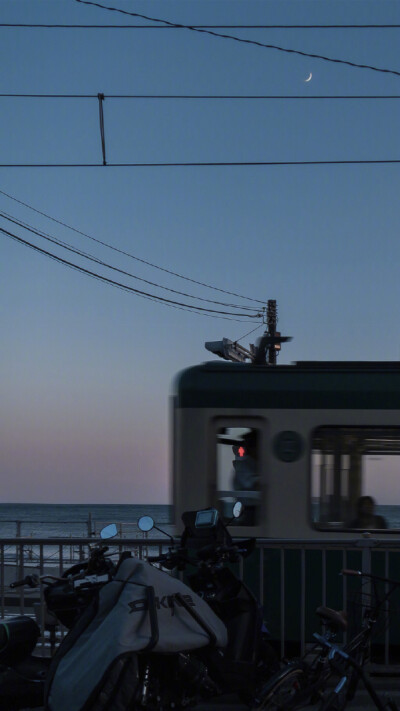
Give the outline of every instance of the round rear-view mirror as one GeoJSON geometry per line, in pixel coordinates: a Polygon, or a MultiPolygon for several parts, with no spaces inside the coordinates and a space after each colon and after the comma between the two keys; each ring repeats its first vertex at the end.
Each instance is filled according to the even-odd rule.
{"type": "Polygon", "coordinates": [[[100,537],[103,539],[108,539],[116,536],[118,532],[116,524],[110,524],[100,530],[100,537]]]}
{"type": "Polygon", "coordinates": [[[233,516],[234,518],[238,518],[242,515],[243,511],[243,505],[241,501],[237,501],[234,505],[232,510],[233,516]]]}
{"type": "Polygon", "coordinates": [[[152,517],[150,516],[143,516],[138,520],[138,525],[139,529],[143,532],[149,532],[154,526],[154,521],[152,517]]]}

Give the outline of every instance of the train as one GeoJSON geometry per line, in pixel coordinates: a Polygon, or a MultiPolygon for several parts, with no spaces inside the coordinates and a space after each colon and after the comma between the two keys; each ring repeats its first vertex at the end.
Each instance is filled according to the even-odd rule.
{"type": "Polygon", "coordinates": [[[361,532],[373,531],[375,537],[399,537],[400,521],[395,508],[400,505],[400,361],[302,361],[291,364],[241,363],[215,360],[187,368],[175,377],[172,397],[173,499],[176,523],[184,510],[215,507],[228,517],[235,501],[243,500],[246,514],[233,525],[233,534],[273,538],[323,539],[360,537],[361,532]]]}

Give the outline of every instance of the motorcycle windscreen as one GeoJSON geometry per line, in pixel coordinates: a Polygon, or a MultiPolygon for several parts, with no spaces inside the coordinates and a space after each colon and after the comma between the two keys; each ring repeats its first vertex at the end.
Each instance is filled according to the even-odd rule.
{"type": "Polygon", "coordinates": [[[72,693],[74,711],[80,711],[102,685],[109,669],[116,660],[145,650],[169,654],[204,647],[212,642],[221,648],[227,645],[227,628],[203,600],[181,581],[143,561],[131,558],[123,562],[118,571],[117,577],[100,590],[97,614],[59,661],[47,697],[47,710],[52,711],[71,711],[72,693]]]}

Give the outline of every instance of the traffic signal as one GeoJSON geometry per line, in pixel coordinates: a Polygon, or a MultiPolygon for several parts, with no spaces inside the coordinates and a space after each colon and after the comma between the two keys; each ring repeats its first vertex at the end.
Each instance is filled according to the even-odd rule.
{"type": "Polygon", "coordinates": [[[247,454],[247,450],[246,447],[243,444],[239,445],[234,445],[232,448],[234,454],[236,458],[240,459],[244,458],[247,454]]]}

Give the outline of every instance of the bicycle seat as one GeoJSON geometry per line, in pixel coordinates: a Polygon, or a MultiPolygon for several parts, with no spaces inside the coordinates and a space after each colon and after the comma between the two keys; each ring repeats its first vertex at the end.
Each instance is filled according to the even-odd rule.
{"type": "Polygon", "coordinates": [[[338,611],[325,606],[321,606],[317,608],[316,613],[324,622],[338,629],[346,630],[348,625],[346,613],[345,611],[338,611]]]}

